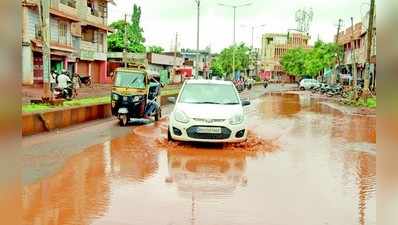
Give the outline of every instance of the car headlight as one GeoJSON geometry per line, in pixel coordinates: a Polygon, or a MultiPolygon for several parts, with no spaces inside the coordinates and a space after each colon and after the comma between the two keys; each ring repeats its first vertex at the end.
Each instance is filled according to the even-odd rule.
{"type": "Polygon", "coordinates": [[[229,123],[232,125],[237,125],[243,123],[244,119],[244,118],[243,114],[237,114],[235,115],[229,119],[229,123]]]}
{"type": "Polygon", "coordinates": [[[137,102],[141,100],[141,96],[134,96],[133,101],[133,102],[137,102]]]}
{"type": "Polygon", "coordinates": [[[179,122],[184,123],[188,123],[190,119],[184,112],[180,111],[179,112],[178,110],[174,112],[174,119],[179,122]]]}
{"type": "Polygon", "coordinates": [[[120,98],[119,97],[117,94],[112,94],[112,99],[116,101],[120,98]]]}

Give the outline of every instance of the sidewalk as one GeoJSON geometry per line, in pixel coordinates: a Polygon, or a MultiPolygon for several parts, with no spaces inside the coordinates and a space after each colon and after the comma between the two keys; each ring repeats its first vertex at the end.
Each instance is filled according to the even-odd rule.
{"type": "MultiPolygon", "coordinates": [[[[112,85],[110,84],[94,84],[90,87],[86,87],[84,86],[79,89],[77,99],[79,99],[91,97],[101,97],[110,95],[112,85]]],[[[41,99],[41,98],[43,94],[43,90],[41,87],[23,86],[22,89],[22,104],[30,103],[30,100],[35,99],[41,99]]]]}

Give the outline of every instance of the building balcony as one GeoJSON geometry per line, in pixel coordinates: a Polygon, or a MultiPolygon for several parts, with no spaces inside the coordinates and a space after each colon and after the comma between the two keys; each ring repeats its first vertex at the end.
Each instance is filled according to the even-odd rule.
{"type": "Polygon", "coordinates": [[[106,60],[107,58],[107,54],[105,50],[105,46],[100,44],[86,41],[81,40],[83,41],[80,41],[80,58],[83,60],[106,60]]]}

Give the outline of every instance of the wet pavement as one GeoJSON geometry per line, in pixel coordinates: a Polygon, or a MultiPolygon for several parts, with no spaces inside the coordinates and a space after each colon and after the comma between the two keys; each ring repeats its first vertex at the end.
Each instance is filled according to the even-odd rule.
{"type": "Polygon", "coordinates": [[[376,225],[376,121],[374,117],[348,116],[306,96],[278,93],[256,98],[246,110],[249,120],[250,135],[247,143],[222,145],[171,143],[166,141],[167,118],[155,124],[128,127],[128,134],[112,136],[73,155],[44,173],[36,172],[55,156],[29,154],[24,157],[23,224],[42,225],[134,225],[160,224],[167,225],[255,225],[291,225],[376,225]]]}

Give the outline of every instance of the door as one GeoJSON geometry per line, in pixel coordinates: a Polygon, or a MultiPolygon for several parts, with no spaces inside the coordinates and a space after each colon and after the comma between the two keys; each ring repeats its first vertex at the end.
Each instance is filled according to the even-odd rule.
{"type": "Polygon", "coordinates": [[[34,80],[34,84],[43,84],[43,66],[42,55],[37,53],[34,53],[33,58],[33,70],[34,80]]]}
{"type": "Polygon", "coordinates": [[[97,61],[95,61],[91,63],[91,73],[92,79],[94,83],[99,83],[100,81],[100,63],[97,61]]]}
{"type": "Polygon", "coordinates": [[[77,74],[79,74],[81,76],[89,76],[89,63],[86,61],[80,61],[76,64],[78,65],[77,68],[77,74]]]}

